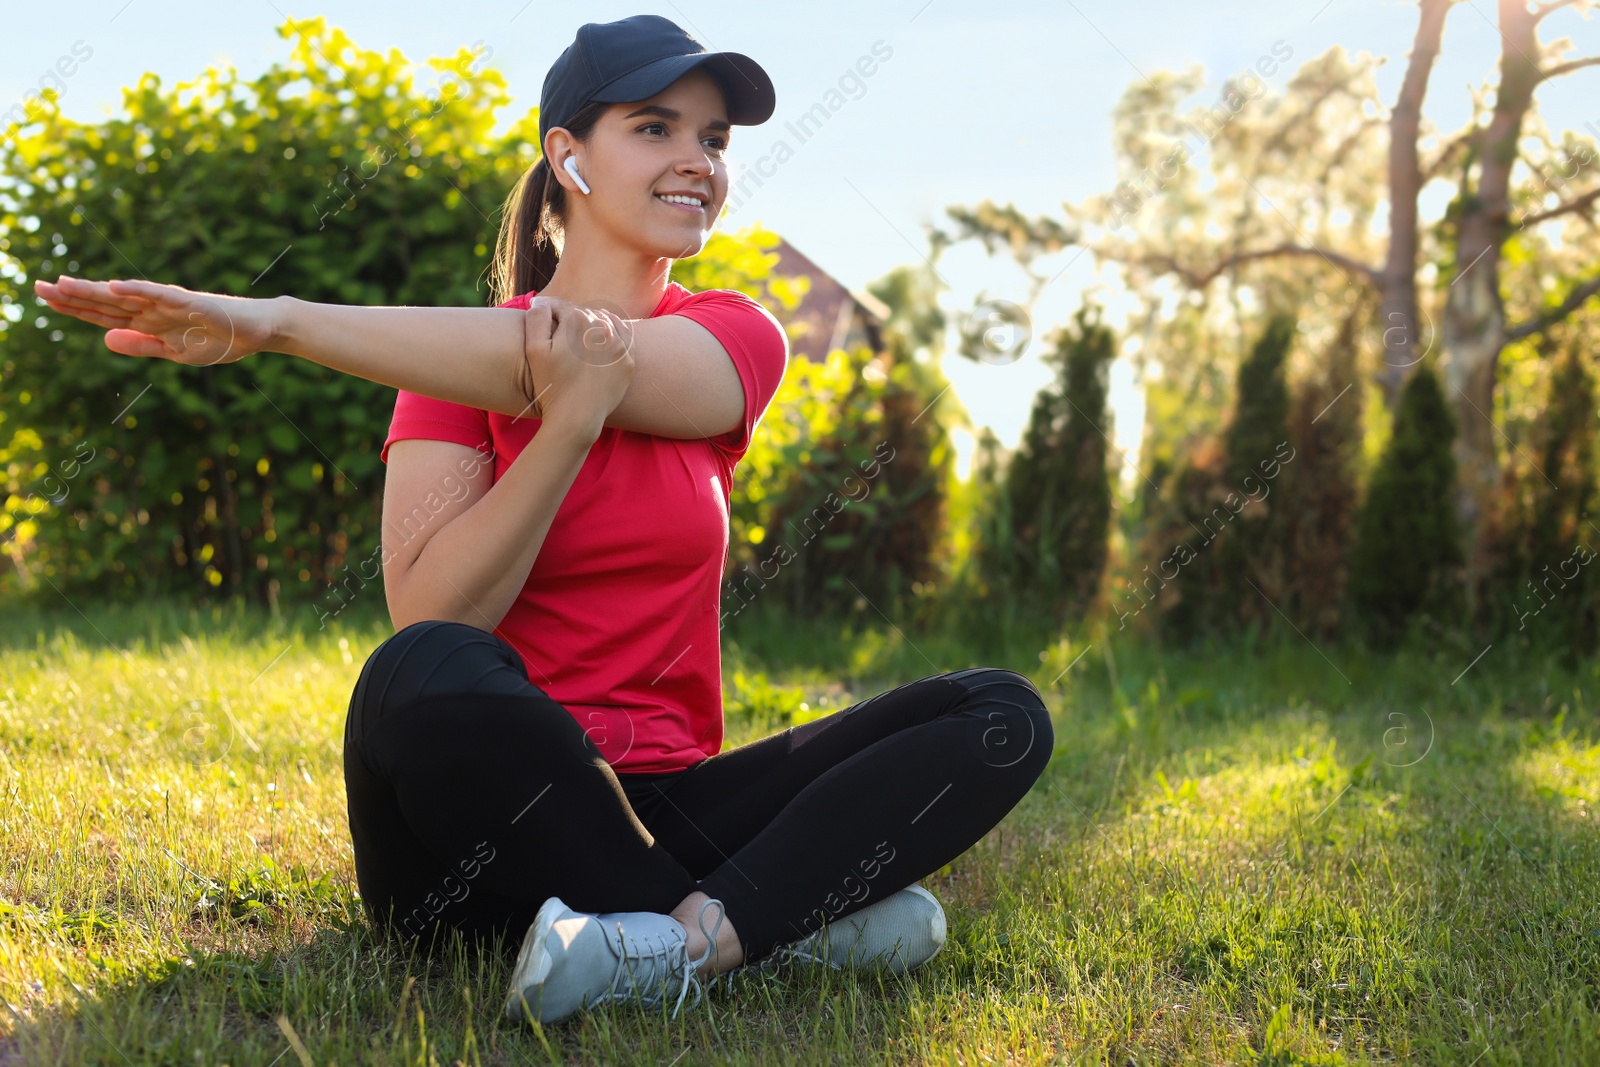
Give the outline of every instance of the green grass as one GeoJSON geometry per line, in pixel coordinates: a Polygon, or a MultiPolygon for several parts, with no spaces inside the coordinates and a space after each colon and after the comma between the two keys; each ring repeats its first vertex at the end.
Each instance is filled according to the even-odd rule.
{"type": "Polygon", "coordinates": [[[542,1030],[500,1022],[504,970],[456,951],[427,961],[370,940],[359,920],[341,774],[339,730],[363,658],[388,632],[383,619],[348,614],[323,632],[307,619],[148,607],[9,614],[0,635],[0,1064],[653,1063],[985,1063],[1600,1064],[1600,739],[1595,712],[1600,667],[1564,670],[1517,649],[1495,647],[1462,675],[1477,648],[1389,658],[1300,640],[1182,653],[1100,636],[1063,640],[1020,625],[1002,632],[903,632],[867,610],[850,626],[741,615],[724,652],[731,745],[924,674],[982,663],[1028,672],[1057,714],[1057,753],[1038,786],[992,834],[926,883],[946,904],[951,927],[945,952],[905,978],[802,973],[708,1001],[678,1018],[615,1009],[542,1030]]]}

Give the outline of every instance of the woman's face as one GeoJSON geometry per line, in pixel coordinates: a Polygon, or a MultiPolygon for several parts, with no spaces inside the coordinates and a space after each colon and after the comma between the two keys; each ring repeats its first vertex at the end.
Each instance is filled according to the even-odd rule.
{"type": "Polygon", "coordinates": [[[726,198],[728,181],[725,157],[730,133],[724,97],[713,76],[695,69],[649,100],[612,105],[596,126],[587,145],[577,147],[579,169],[593,192],[588,195],[571,188],[566,199],[614,240],[640,248],[647,255],[676,259],[698,255],[711,232],[726,198]],[[699,199],[698,206],[662,200],[663,195],[677,193],[699,199]]]}

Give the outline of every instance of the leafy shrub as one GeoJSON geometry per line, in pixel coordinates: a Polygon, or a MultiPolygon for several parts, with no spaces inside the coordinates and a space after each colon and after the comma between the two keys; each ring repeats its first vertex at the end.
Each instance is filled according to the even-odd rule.
{"type": "Polygon", "coordinates": [[[834,350],[822,361],[794,359],[737,474],[730,519],[730,554],[724,591],[723,619],[729,619],[764,597],[798,611],[838,610],[868,601],[886,611],[916,585],[932,579],[938,566],[944,484],[952,458],[942,431],[934,423],[931,442],[916,413],[928,404],[927,367],[897,359],[892,349],[879,352],[834,350]]]}
{"type": "Polygon", "coordinates": [[[1376,469],[1359,518],[1351,565],[1350,593],[1362,623],[1371,635],[1384,639],[1396,638],[1421,615],[1437,621],[1455,618],[1461,610],[1461,568],[1464,562],[1455,507],[1456,464],[1451,450],[1457,427],[1431,364],[1419,364],[1402,389],[1392,438],[1376,469]]]}
{"type": "Polygon", "coordinates": [[[875,610],[893,612],[912,596],[932,600],[935,579],[948,565],[947,508],[954,454],[936,407],[949,388],[938,366],[945,321],[937,303],[937,280],[931,271],[901,266],[867,287],[889,310],[880,349],[834,350],[822,362],[794,359],[736,476],[723,619],[733,618],[759,599],[800,611],[875,610]]]}
{"type": "Polygon", "coordinates": [[[1146,540],[1146,563],[1134,587],[1119,598],[1119,620],[1142,613],[1144,606],[1156,604],[1159,629],[1179,641],[1275,625],[1291,568],[1286,541],[1288,508],[1279,478],[1298,455],[1288,433],[1289,396],[1284,367],[1296,330],[1294,319],[1281,315],[1272,317],[1238,371],[1234,411],[1219,440],[1202,439],[1170,474],[1161,499],[1155,504],[1146,540]]]}
{"type": "Polygon", "coordinates": [[[1570,656],[1592,654],[1600,637],[1600,568],[1592,567],[1599,539],[1589,517],[1596,498],[1596,389],[1581,335],[1566,329],[1553,341],[1547,400],[1533,429],[1533,459],[1507,466],[1503,483],[1498,556],[1490,621],[1502,633],[1527,635],[1562,649],[1570,656]]]}
{"type": "Polygon", "coordinates": [[[1036,395],[1028,424],[1017,449],[999,472],[993,438],[982,448],[974,469],[981,484],[977,560],[984,584],[990,588],[1009,588],[1046,605],[1061,620],[1086,613],[1097,594],[1106,563],[1112,497],[1108,458],[1109,423],[1106,405],[1109,366],[1116,353],[1116,336],[1100,322],[1099,311],[1086,305],[1077,312],[1073,328],[1055,332],[1052,349],[1042,359],[1057,372],[1055,381],[1036,395]]]}
{"type": "Polygon", "coordinates": [[[1290,564],[1281,607],[1305,634],[1332,638],[1343,624],[1348,561],[1358,500],[1358,469],[1362,445],[1363,393],[1357,370],[1358,333],[1365,321],[1365,309],[1358,306],[1345,316],[1329,350],[1291,398],[1289,430],[1296,455],[1280,485],[1286,516],[1285,542],[1290,564]]]}
{"type": "Polygon", "coordinates": [[[499,139],[488,134],[507,98],[501,74],[477,67],[489,50],[432,61],[439,85],[422,85],[398,55],[358,50],[342,32],[314,19],[287,23],[277,32],[293,41],[292,59],[249,81],[214,69],[169,91],[151,74],[126,94],[123,114],[96,124],[77,124],[51,107],[0,152],[0,238],[4,360],[0,403],[11,495],[6,515],[22,518],[10,555],[23,582],[132,598],[170,590],[274,597],[278,591],[310,593],[337,574],[356,545],[377,538],[382,471],[377,455],[392,412],[395,390],[280,355],[264,353],[239,364],[198,368],[108,354],[98,327],[34,308],[31,276],[144,277],[206,291],[360,304],[482,305],[471,280],[485,261],[496,230],[478,208],[499,203],[528,159],[531,115],[499,139]],[[89,457],[48,507],[37,507],[29,493],[78,455],[89,457]]]}

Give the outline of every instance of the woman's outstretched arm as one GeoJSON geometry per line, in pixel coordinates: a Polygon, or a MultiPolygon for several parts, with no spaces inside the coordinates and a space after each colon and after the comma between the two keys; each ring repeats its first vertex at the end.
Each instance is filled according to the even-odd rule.
{"type": "Polygon", "coordinates": [[[140,281],[90,281],[63,275],[54,283],[37,279],[34,290],[51,308],[108,329],[104,342],[110,350],[131,356],[164,358],[193,366],[233,362],[260,351],[285,352],[378,383],[477,408],[513,415],[535,414],[533,380],[524,351],[524,311],[503,308],[375,307],[322,304],[290,297],[246,298],[191,291],[179,286],[140,281]]]}
{"type": "Polygon", "coordinates": [[[678,315],[627,321],[608,311],[537,296],[526,311],[507,308],[368,307],[316,303],[292,297],[244,298],[188,290],[179,286],[141,281],[91,281],[62,275],[56,283],[36,279],[35,293],[53,309],[107,329],[105,344],[113,351],[130,356],[163,358],[190,365],[228,364],[260,351],[284,352],[361,378],[422,395],[517,417],[543,417],[543,394],[551,377],[550,361],[558,350],[597,368],[612,365],[626,353],[637,358],[639,370],[629,394],[606,418],[606,426],[672,438],[704,438],[739,427],[745,401],[741,381],[724,347],[704,326],[678,315]]]}
{"type": "Polygon", "coordinates": [[[274,336],[265,349],[297,356],[342,372],[414,393],[498,413],[526,417],[537,414],[524,355],[524,311],[510,308],[402,307],[345,306],[306,301],[290,296],[271,298],[278,311],[274,336]]]}

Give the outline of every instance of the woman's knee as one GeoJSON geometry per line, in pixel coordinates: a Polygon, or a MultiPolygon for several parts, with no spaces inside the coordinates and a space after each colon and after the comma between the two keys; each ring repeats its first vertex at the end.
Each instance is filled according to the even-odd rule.
{"type": "Polygon", "coordinates": [[[1041,694],[1033,682],[1019,672],[998,668],[977,668],[955,675],[967,689],[964,711],[974,720],[973,743],[980,761],[986,766],[1025,776],[1030,784],[1039,776],[1053,753],[1054,737],[1052,718],[1041,694]]]}
{"type": "Polygon", "coordinates": [[[417,698],[437,693],[483,692],[521,694],[539,692],[529,679],[523,659],[516,649],[497,635],[463,623],[447,620],[422,620],[406,626],[380,643],[366,660],[352,694],[350,713],[353,726],[364,726],[392,708],[417,698]]]}

